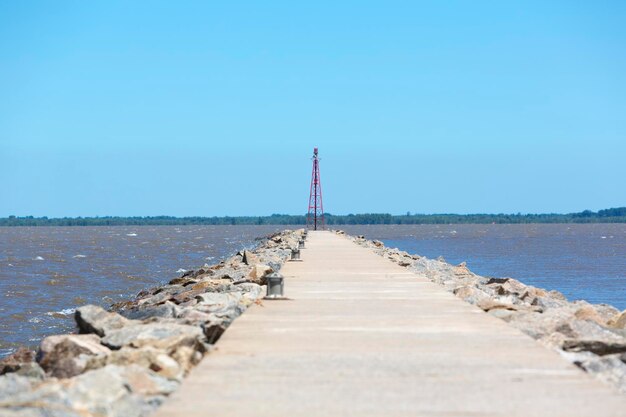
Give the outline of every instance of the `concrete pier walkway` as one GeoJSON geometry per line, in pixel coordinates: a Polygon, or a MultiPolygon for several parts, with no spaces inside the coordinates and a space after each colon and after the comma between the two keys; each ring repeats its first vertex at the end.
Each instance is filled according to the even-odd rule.
{"type": "Polygon", "coordinates": [[[182,386],[155,415],[188,417],[213,416],[483,416],[551,416],[574,417],[626,416],[626,397],[568,363],[558,355],[504,322],[457,298],[439,286],[331,232],[312,232],[302,253],[303,262],[288,262],[282,271],[286,278],[286,294],[291,301],[264,301],[262,306],[254,306],[235,321],[218,343],[216,351],[207,356],[185,381],[182,386]]]}

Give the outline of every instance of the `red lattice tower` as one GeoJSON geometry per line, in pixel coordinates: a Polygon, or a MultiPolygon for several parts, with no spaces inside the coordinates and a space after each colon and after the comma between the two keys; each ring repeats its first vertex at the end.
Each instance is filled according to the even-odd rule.
{"type": "Polygon", "coordinates": [[[307,228],[313,228],[313,230],[324,229],[324,214],[322,196],[322,189],[321,185],[319,167],[318,148],[314,148],[312,176],[311,182],[308,212],[307,219],[307,228]]]}

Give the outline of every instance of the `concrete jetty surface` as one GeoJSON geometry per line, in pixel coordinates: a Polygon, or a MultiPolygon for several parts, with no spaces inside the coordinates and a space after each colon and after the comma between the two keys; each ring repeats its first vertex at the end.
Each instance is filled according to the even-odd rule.
{"type": "Polygon", "coordinates": [[[266,301],[249,309],[225,333],[214,352],[208,355],[183,383],[182,387],[154,414],[159,417],[242,416],[550,416],[574,417],[626,416],[626,397],[565,361],[560,356],[504,322],[457,298],[426,278],[411,272],[342,237],[329,232],[311,232],[300,262],[288,262],[281,272],[285,275],[287,301],[266,301]]]}

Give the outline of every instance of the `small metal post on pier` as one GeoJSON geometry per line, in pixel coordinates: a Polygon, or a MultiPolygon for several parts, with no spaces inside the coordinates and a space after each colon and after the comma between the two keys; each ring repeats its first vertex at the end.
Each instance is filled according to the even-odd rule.
{"type": "Polygon", "coordinates": [[[266,294],[265,299],[279,299],[284,298],[284,278],[281,274],[277,272],[273,272],[265,277],[267,284],[267,290],[266,294]]]}
{"type": "Polygon", "coordinates": [[[293,248],[291,251],[291,256],[289,260],[290,261],[301,261],[300,256],[300,250],[297,248],[293,248]]]}

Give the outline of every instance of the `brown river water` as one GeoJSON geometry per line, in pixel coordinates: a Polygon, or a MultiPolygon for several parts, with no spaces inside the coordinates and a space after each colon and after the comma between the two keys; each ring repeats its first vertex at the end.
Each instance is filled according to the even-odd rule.
{"type": "MultiPolygon", "coordinates": [[[[242,249],[254,245],[254,239],[289,226],[123,226],[113,227],[0,227],[0,352],[2,357],[21,345],[34,346],[47,335],[74,331],[72,316],[75,307],[89,303],[105,306],[133,297],[140,290],[166,282],[186,270],[213,263],[242,249]]],[[[595,303],[606,302],[622,309],[626,308],[626,224],[532,224],[528,225],[408,225],[342,226],[347,232],[381,240],[389,246],[434,258],[442,256],[451,263],[466,261],[471,270],[485,276],[509,276],[539,287],[559,290],[571,299],[584,299],[595,303]]]]}
{"type": "Polygon", "coordinates": [[[35,346],[46,335],[71,332],[75,329],[72,317],[75,307],[89,303],[106,306],[118,301],[127,300],[142,290],[165,282],[181,274],[183,270],[197,268],[206,263],[213,264],[241,249],[253,246],[256,238],[284,228],[280,226],[126,226],[104,227],[0,227],[0,313],[2,317],[0,324],[0,356],[5,355],[21,345],[35,346]]]}

